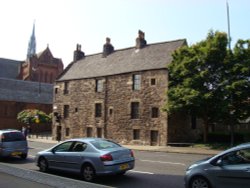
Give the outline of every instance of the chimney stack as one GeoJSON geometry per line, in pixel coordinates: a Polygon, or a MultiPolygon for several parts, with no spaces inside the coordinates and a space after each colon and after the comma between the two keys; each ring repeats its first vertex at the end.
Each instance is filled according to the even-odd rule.
{"type": "Polygon", "coordinates": [[[147,45],[147,41],[145,39],[145,33],[143,31],[139,30],[138,33],[138,37],[136,39],[136,49],[140,49],[146,46],[147,45]]]}
{"type": "Polygon", "coordinates": [[[77,61],[83,59],[85,57],[85,53],[81,51],[81,45],[79,44],[77,44],[76,49],[74,52],[74,54],[73,61],[77,61]]]}
{"type": "Polygon", "coordinates": [[[103,46],[103,57],[106,57],[111,54],[114,50],[114,48],[111,43],[110,44],[111,39],[107,37],[106,40],[106,42],[103,46]]]}

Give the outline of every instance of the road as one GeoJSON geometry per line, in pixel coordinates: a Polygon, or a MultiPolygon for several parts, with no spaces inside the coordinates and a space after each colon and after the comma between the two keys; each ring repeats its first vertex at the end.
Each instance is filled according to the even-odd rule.
{"type": "Polygon", "coordinates": [[[0,177],[1,181],[0,183],[0,187],[5,188],[17,188],[15,187],[22,188],[52,188],[52,186],[47,185],[39,183],[32,181],[30,181],[26,179],[18,177],[4,173],[1,173],[0,171],[0,177]]]}
{"type": "MultiPolygon", "coordinates": [[[[109,186],[113,187],[126,188],[150,188],[155,187],[160,188],[164,187],[173,188],[184,188],[183,181],[185,170],[187,166],[195,161],[208,157],[207,155],[187,154],[170,153],[158,152],[134,151],[136,159],[136,164],[134,169],[128,172],[123,176],[119,176],[114,178],[114,176],[102,177],[97,180],[97,184],[109,186]]],[[[16,158],[7,159],[3,162],[9,163],[20,168],[24,168],[35,171],[38,171],[38,167],[34,165],[34,160],[35,154],[39,151],[46,149],[54,145],[50,143],[29,142],[29,156],[27,160],[23,160],[16,158]]],[[[59,176],[63,176],[69,178],[80,180],[80,177],[75,175],[58,172],[49,172],[52,174],[59,176]]]]}

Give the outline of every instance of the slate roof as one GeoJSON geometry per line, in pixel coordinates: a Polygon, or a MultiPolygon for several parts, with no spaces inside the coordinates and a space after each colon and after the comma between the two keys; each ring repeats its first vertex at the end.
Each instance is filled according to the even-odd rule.
{"type": "Polygon", "coordinates": [[[0,77],[7,78],[11,78],[16,79],[20,72],[20,68],[22,63],[24,62],[22,61],[12,60],[10,59],[0,58],[0,77]]]}
{"type": "Polygon", "coordinates": [[[177,49],[182,46],[186,44],[185,38],[180,40],[173,41],[151,44],[149,44],[145,47],[139,50],[134,47],[118,50],[115,51],[111,54],[104,58],[101,53],[86,56],[82,59],[78,61],[70,63],[67,68],[66,68],[57,81],[80,79],[98,77],[114,75],[133,72],[140,71],[160,69],[166,68],[167,64],[171,63],[172,59],[172,53],[177,49]]]}
{"type": "Polygon", "coordinates": [[[12,101],[30,103],[51,104],[53,103],[53,84],[41,83],[40,84],[40,96],[39,93],[39,82],[34,82],[18,80],[12,79],[0,78],[0,100],[3,101],[12,101]]]}

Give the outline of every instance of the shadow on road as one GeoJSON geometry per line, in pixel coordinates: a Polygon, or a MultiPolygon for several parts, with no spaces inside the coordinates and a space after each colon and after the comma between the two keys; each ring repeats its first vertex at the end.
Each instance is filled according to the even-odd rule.
{"type": "Polygon", "coordinates": [[[0,162],[4,163],[15,164],[23,164],[34,163],[34,159],[33,158],[21,159],[21,158],[17,156],[18,157],[2,157],[0,158],[0,162]]]}
{"type": "MultiPolygon", "coordinates": [[[[151,188],[153,187],[162,188],[166,187],[171,188],[184,188],[184,181],[183,176],[175,175],[150,174],[143,174],[131,172],[127,172],[125,175],[105,176],[98,177],[94,183],[118,188],[132,188],[130,187],[137,188],[151,188]]],[[[49,173],[55,175],[69,178],[84,181],[79,174],[75,174],[58,171],[50,170],[49,173]]]]}

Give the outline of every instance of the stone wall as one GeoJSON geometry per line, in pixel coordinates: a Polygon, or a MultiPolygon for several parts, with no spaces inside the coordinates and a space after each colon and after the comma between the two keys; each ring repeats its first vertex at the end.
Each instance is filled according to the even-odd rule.
{"type": "Polygon", "coordinates": [[[92,136],[97,137],[101,132],[97,133],[97,128],[102,129],[101,136],[126,144],[133,144],[152,145],[151,138],[152,131],[158,131],[158,135],[156,145],[166,145],[167,141],[167,113],[160,110],[164,104],[166,97],[165,91],[167,87],[167,72],[166,68],[161,70],[145,71],[135,73],[141,75],[141,90],[132,90],[133,77],[132,73],[110,76],[101,78],[105,84],[102,92],[96,92],[96,79],[92,79],[72,80],[68,81],[68,90],[67,94],[64,94],[64,82],[56,82],[57,93],[54,97],[54,111],[58,112],[62,117],[60,123],[54,121],[53,128],[53,139],[57,138],[58,130],[57,132],[58,126],[61,126],[61,131],[60,135],[62,140],[75,137],[87,137],[87,129],[92,129],[92,136]],[[131,102],[139,102],[139,110],[140,114],[138,119],[131,119],[131,102]],[[95,103],[101,103],[102,107],[102,112],[101,117],[95,118],[95,103]],[[159,108],[159,118],[151,118],[151,107],[155,107],[159,108]],[[133,129],[137,129],[140,130],[140,139],[133,140],[133,129]],[[66,118],[63,117],[64,105],[69,105],[69,116],[66,118]],[[152,79],[155,79],[155,85],[150,83],[152,79]]]}

